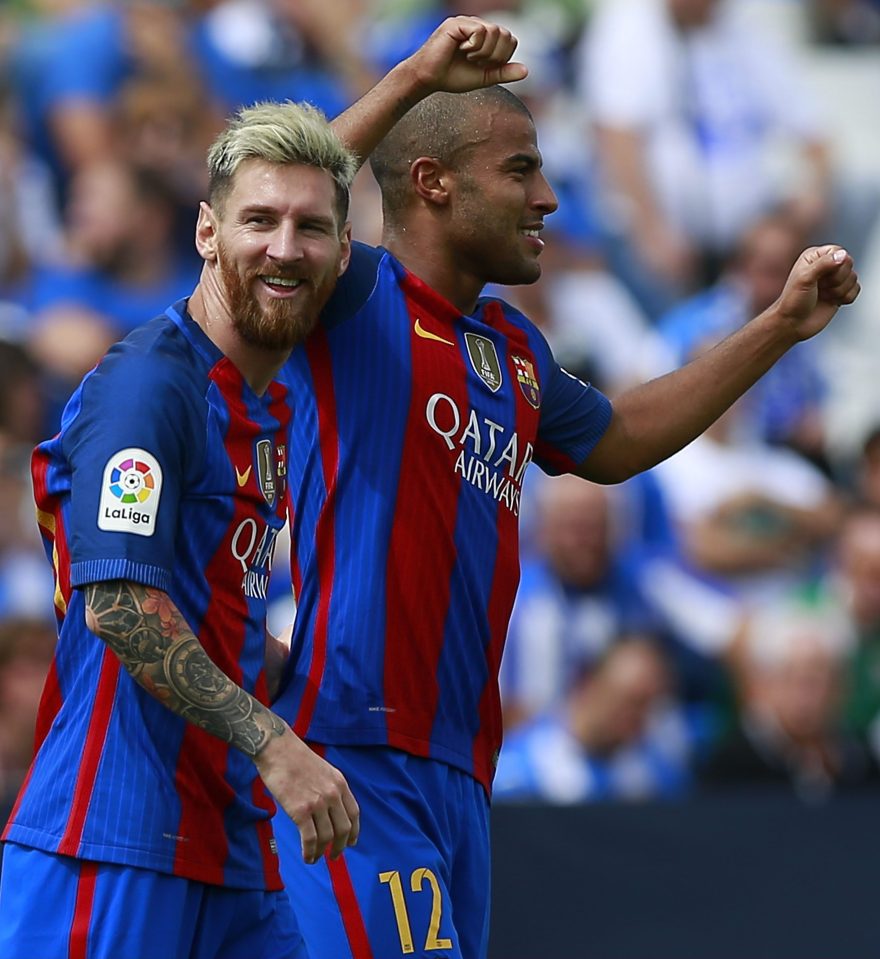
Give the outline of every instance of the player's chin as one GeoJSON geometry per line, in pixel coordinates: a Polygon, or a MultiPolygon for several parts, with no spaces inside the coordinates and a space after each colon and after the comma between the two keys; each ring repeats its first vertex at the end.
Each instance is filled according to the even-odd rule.
{"type": "Polygon", "coordinates": [[[509,264],[496,270],[490,281],[498,284],[512,286],[533,284],[541,277],[542,271],[540,263],[535,259],[521,259],[514,263],[509,264]]]}
{"type": "Polygon", "coordinates": [[[540,264],[537,259],[531,260],[524,263],[518,273],[518,279],[511,281],[511,285],[515,284],[520,285],[529,285],[538,281],[542,274],[542,269],[540,264]]]}

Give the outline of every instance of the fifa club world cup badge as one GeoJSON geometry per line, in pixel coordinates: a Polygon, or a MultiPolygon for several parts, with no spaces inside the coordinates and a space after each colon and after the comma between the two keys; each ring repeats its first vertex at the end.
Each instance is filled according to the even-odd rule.
{"type": "Polygon", "coordinates": [[[516,373],[517,381],[526,400],[533,408],[538,409],[540,405],[540,388],[532,362],[518,355],[512,355],[511,357],[516,373]]]}
{"type": "Polygon", "coordinates": [[[465,336],[468,354],[472,367],[486,385],[492,392],[496,392],[502,386],[502,374],[500,364],[494,343],[486,337],[468,332],[465,336]]]}
{"type": "Polygon", "coordinates": [[[270,507],[274,506],[278,492],[278,488],[272,441],[268,439],[260,439],[256,445],[257,472],[260,488],[265,500],[270,507]]]}

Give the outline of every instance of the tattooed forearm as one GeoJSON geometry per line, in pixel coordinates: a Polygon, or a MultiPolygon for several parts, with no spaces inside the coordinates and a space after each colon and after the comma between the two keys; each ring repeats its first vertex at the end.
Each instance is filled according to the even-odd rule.
{"type": "Polygon", "coordinates": [[[85,588],[87,626],[108,645],[136,681],[172,711],[251,756],[255,756],[271,737],[282,735],[287,728],[283,721],[225,675],[211,660],[186,623],[176,606],[164,592],[127,581],[93,583],[85,588]]]}

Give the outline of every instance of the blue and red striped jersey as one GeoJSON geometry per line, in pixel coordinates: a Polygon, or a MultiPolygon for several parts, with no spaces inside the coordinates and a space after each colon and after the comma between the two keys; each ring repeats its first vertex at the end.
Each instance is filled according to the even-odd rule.
{"type": "Polygon", "coordinates": [[[83,585],[117,578],[154,588],[159,616],[167,593],[218,668],[264,703],[268,696],[264,671],[266,592],[275,540],[286,519],[286,465],[291,410],[285,387],[276,382],[259,398],[236,369],[186,313],[184,300],[115,346],[83,382],[66,407],[59,435],[34,450],[33,475],[39,524],[56,577],[57,649],[40,705],[35,758],[2,838],[69,856],[144,867],[218,885],[276,889],[281,887],[270,820],[275,808],[250,758],[169,710],[134,682],[113,652],[85,626],[83,585]]]}
{"type": "Polygon", "coordinates": [[[464,316],[385,251],[356,244],[351,263],[314,334],[292,356],[283,373],[297,411],[290,456],[292,567],[297,606],[291,657],[276,709],[305,739],[328,744],[383,744],[457,765],[490,787],[501,739],[498,669],[519,574],[518,519],[522,478],[531,460],[550,473],[569,471],[585,459],[610,423],[611,407],[605,396],[561,370],[536,326],[502,300],[482,298],[474,315],[464,316]]]}

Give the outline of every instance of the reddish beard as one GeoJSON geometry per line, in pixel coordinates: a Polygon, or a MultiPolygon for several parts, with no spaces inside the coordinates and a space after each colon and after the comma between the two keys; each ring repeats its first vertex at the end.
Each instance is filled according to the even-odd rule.
{"type": "MultiPolygon", "coordinates": [[[[242,277],[230,262],[225,250],[221,248],[219,254],[222,279],[229,301],[233,327],[240,337],[249,344],[270,351],[289,351],[301,343],[315,327],[321,309],[332,291],[332,285],[327,289],[319,289],[319,297],[310,299],[304,311],[301,303],[283,299],[272,299],[266,307],[261,306],[252,292],[253,286],[258,277],[264,274],[265,270],[252,270],[242,277]]],[[[283,276],[284,272],[276,268],[274,274],[283,276]]]]}

